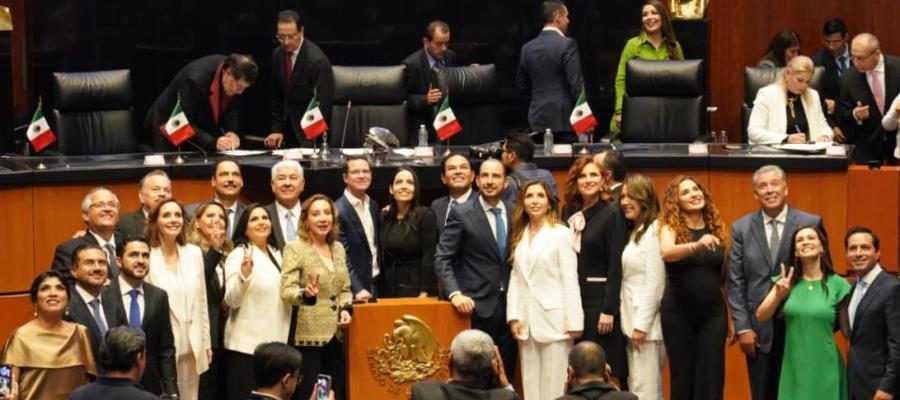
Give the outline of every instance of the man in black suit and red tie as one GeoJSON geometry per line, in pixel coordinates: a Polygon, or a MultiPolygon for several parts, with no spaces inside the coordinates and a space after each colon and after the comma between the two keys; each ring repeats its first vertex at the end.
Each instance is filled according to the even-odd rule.
{"type": "Polygon", "coordinates": [[[291,10],[283,10],[278,15],[276,40],[281,44],[273,51],[272,62],[273,75],[271,109],[271,132],[265,139],[265,146],[269,148],[287,147],[292,148],[312,142],[306,139],[300,127],[300,122],[311,99],[316,98],[325,121],[329,121],[333,102],[334,82],[332,68],[330,61],[323,51],[312,41],[304,37],[304,27],[298,12],[291,10]]]}
{"type": "Polygon", "coordinates": [[[885,160],[892,164],[896,164],[897,160],[892,154],[896,144],[896,132],[886,131],[881,124],[884,114],[888,111],[892,101],[900,92],[900,58],[881,53],[879,40],[873,34],[861,33],[852,40],[850,51],[851,58],[854,68],[846,70],[842,75],[841,88],[841,113],[842,129],[849,144],[855,145],[854,158],[857,163],[885,160]]]}
{"type": "Polygon", "coordinates": [[[412,124],[409,129],[409,133],[418,132],[419,125],[424,124],[429,131],[431,136],[434,137],[433,128],[431,122],[436,114],[436,110],[443,97],[435,78],[435,71],[440,68],[457,66],[457,54],[448,48],[450,40],[450,29],[447,23],[439,20],[435,20],[428,24],[422,40],[423,46],[404,59],[402,63],[406,66],[405,75],[408,94],[407,101],[411,116],[410,120],[412,124]]]}

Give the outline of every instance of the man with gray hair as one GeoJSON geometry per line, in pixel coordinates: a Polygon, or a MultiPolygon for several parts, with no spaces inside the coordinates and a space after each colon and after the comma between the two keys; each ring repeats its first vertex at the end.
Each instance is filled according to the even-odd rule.
{"type": "Polygon", "coordinates": [[[144,391],[138,383],[143,375],[146,366],[145,337],[140,329],[123,326],[110,329],[100,346],[98,364],[105,373],[94,382],[76,389],[70,396],[70,400],[114,400],[118,399],[141,400],[153,400],[159,398],[150,392],[144,391]]]}
{"type": "Polygon", "coordinates": [[[611,383],[605,353],[601,346],[594,342],[585,340],[574,346],[569,353],[569,365],[567,369],[568,376],[567,387],[567,394],[556,400],[637,400],[638,398],[635,394],[620,391],[616,386],[611,383]]]}
{"type": "Polygon", "coordinates": [[[886,160],[895,165],[897,160],[892,153],[896,145],[896,129],[889,131],[882,126],[882,119],[890,110],[891,102],[900,92],[900,58],[882,53],[878,39],[870,33],[861,33],[852,39],[850,53],[853,66],[842,74],[841,83],[841,106],[840,110],[841,126],[849,144],[855,145],[854,158],[858,163],[886,160]]]}
{"type": "Polygon", "coordinates": [[[143,236],[147,222],[147,218],[152,210],[162,201],[172,197],[172,184],[170,179],[166,173],[162,170],[156,169],[146,174],[139,182],[139,190],[138,195],[141,206],[138,210],[122,215],[115,229],[124,237],[143,236]]]}
{"type": "MultiPolygon", "coordinates": [[[[783,322],[770,320],[763,322],[757,320],[755,314],[756,308],[768,293],[772,285],[771,276],[776,275],[783,260],[789,257],[790,238],[795,230],[804,226],[815,226],[825,235],[825,229],[821,217],[789,207],[787,203],[788,189],[785,172],[777,165],[765,165],[754,172],[752,179],[753,196],[760,203],[760,210],[754,211],[737,220],[732,227],[732,243],[730,255],[727,296],[741,349],[746,355],[752,398],[756,400],[776,398],[783,350],[784,330],[783,322]]],[[[827,247],[827,237],[822,237],[823,245],[827,247]]]]}
{"type": "Polygon", "coordinates": [[[57,271],[65,278],[67,284],[73,284],[73,280],[68,268],[72,265],[71,254],[75,248],[84,244],[98,245],[106,251],[109,265],[109,278],[115,280],[118,274],[118,266],[116,262],[116,250],[122,243],[122,235],[116,233],[116,227],[119,220],[120,203],[116,195],[105,187],[94,187],[84,197],[81,204],[81,213],[86,226],[84,234],[58,244],[55,250],[55,254],[50,269],[57,271]]]}
{"type": "Polygon", "coordinates": [[[490,336],[479,330],[471,329],[460,332],[453,340],[451,344],[449,366],[451,376],[449,382],[431,381],[418,382],[412,385],[410,400],[443,400],[464,399],[487,400],[518,399],[518,395],[513,391],[505,373],[499,353],[490,336]]]}
{"type": "Polygon", "coordinates": [[[283,249],[287,243],[297,238],[297,232],[301,210],[300,196],[304,188],[304,171],[299,162],[292,160],[282,160],[271,167],[271,190],[276,200],[265,207],[272,219],[272,231],[275,236],[279,251],[283,249]]]}

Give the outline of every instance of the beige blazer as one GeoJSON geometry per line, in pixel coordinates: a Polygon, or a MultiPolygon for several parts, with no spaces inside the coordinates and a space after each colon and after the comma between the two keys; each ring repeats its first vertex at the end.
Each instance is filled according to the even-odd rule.
{"type": "MultiPolygon", "coordinates": [[[[773,83],[760,89],[754,101],[747,129],[750,144],[780,144],[787,137],[786,124],[787,126],[786,96],[784,86],[778,83],[773,83]]],[[[820,136],[833,137],[833,131],[828,125],[824,115],[818,93],[813,88],[808,88],[805,94],[800,97],[809,126],[810,140],[814,140],[820,136]]],[[[792,129],[790,133],[795,133],[792,129]]]]}
{"type": "Polygon", "coordinates": [[[624,334],[630,338],[635,328],[647,334],[647,340],[663,340],[660,317],[660,305],[666,281],[664,264],[661,256],[657,224],[655,220],[637,243],[632,240],[628,242],[622,254],[623,277],[622,282],[620,309],[621,326],[624,334]]]}
{"type": "Polygon", "coordinates": [[[208,369],[207,350],[211,350],[210,329],[206,293],[203,256],[200,248],[192,244],[178,246],[179,262],[175,274],[167,269],[161,249],[157,247],[151,249],[150,258],[150,270],[145,281],[166,290],[169,298],[170,314],[175,342],[176,354],[186,354],[188,346],[195,359],[197,373],[201,374],[208,369]]]}
{"type": "Polygon", "coordinates": [[[577,257],[572,244],[572,232],[563,225],[550,226],[545,224],[532,239],[528,240],[529,226],[516,247],[507,300],[507,321],[519,320],[522,328],[520,333],[526,337],[531,337],[538,342],[545,343],[568,339],[567,331],[583,331],[583,315],[577,271],[577,257]]]}

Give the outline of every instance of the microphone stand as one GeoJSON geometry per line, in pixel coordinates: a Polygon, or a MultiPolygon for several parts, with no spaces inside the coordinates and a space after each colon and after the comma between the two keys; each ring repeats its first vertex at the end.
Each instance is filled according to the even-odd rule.
{"type": "Polygon", "coordinates": [[[339,150],[340,156],[343,159],[344,156],[343,151],[346,135],[347,128],[349,120],[349,116],[351,111],[352,105],[352,100],[348,100],[347,105],[347,109],[345,115],[345,119],[342,133],[341,138],[340,146],[339,150]]]}
{"type": "Polygon", "coordinates": [[[203,161],[204,164],[208,163],[208,159],[207,152],[201,147],[192,142],[191,140],[187,139],[186,142],[187,142],[192,146],[198,150],[200,151],[203,156],[204,160],[203,161]]]}

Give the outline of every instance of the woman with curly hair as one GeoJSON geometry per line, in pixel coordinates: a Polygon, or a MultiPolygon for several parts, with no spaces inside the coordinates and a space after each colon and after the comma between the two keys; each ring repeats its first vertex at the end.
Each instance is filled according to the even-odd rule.
{"type": "Polygon", "coordinates": [[[723,294],[725,258],[727,243],[724,224],[704,185],[694,177],[681,175],[675,178],[667,186],[659,219],[660,252],[666,267],[667,281],[661,305],[661,321],[664,342],[669,356],[671,389],[671,399],[722,399],[724,382],[724,346],[726,338],[733,339],[733,328],[729,323],[723,294]]]}

